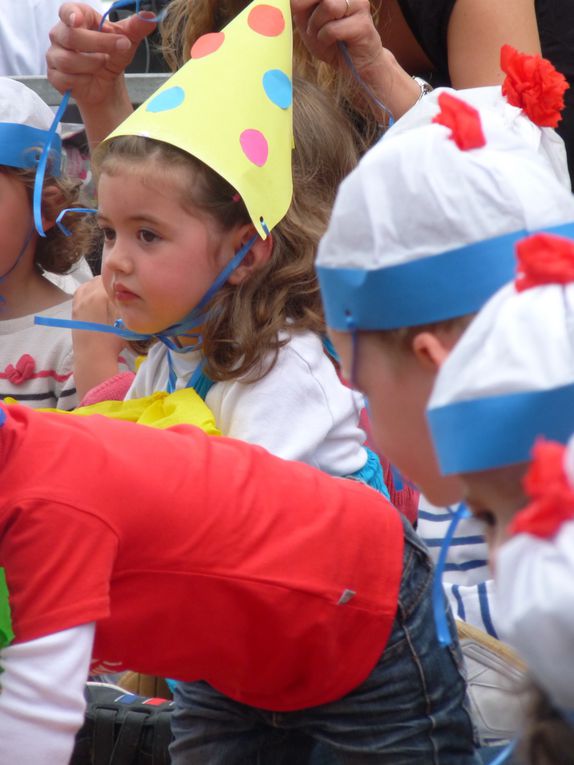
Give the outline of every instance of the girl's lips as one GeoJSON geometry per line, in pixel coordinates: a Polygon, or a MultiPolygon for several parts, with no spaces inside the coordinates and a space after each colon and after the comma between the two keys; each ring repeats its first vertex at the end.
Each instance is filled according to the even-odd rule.
{"type": "Polygon", "coordinates": [[[120,302],[124,302],[133,300],[139,297],[134,293],[121,285],[116,285],[114,288],[114,299],[120,302]]]}

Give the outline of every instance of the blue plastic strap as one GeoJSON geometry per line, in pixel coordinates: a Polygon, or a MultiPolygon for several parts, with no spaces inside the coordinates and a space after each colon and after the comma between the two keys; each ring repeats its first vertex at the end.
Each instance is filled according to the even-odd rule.
{"type": "Polygon", "coordinates": [[[503,765],[513,753],[518,743],[518,739],[514,739],[501,751],[495,759],[490,762],[490,765],[503,765]]]}
{"type": "Polygon", "coordinates": [[[435,322],[469,314],[478,311],[495,292],[515,277],[516,267],[514,244],[526,235],[526,231],[520,231],[472,244],[443,253],[393,266],[371,270],[318,266],[317,271],[328,325],[336,330],[347,331],[347,315],[352,315],[358,330],[387,330],[435,322]]]}
{"type": "MultiPolygon", "coordinates": [[[[178,352],[184,350],[172,341],[171,337],[179,337],[188,335],[190,331],[201,326],[207,317],[207,313],[203,310],[217,291],[227,280],[231,274],[241,263],[259,236],[255,235],[238,251],[220,273],[194,309],[181,321],[155,334],[142,334],[126,329],[119,320],[114,326],[92,322],[52,318],[39,316],[34,317],[35,324],[77,330],[96,331],[118,335],[128,340],[144,342],[154,338],[165,344],[169,348],[178,352]]],[[[196,350],[200,345],[195,345],[187,350],[196,350]]],[[[268,233],[267,227],[262,223],[264,229],[268,233]]]]}
{"type": "MultiPolygon", "coordinates": [[[[14,271],[17,266],[25,253],[29,245],[31,240],[34,233],[34,228],[32,225],[26,237],[22,247],[17,257],[12,265],[8,269],[5,273],[0,276],[0,283],[6,280],[10,274],[14,271]]],[[[0,302],[5,302],[5,298],[0,297],[0,302]]]]}
{"type": "MultiPolygon", "coordinates": [[[[26,125],[14,123],[0,123],[0,165],[26,169],[32,169],[37,167],[42,152],[47,142],[49,135],[48,131],[43,130],[26,125]]],[[[55,177],[59,176],[61,169],[61,159],[62,149],[60,137],[56,134],[52,142],[49,158],[51,162],[51,174],[55,177]]]]}
{"type": "Polygon", "coordinates": [[[78,207],[74,207],[72,208],[66,208],[61,211],[56,219],[55,223],[60,229],[64,235],[68,237],[72,236],[72,232],[63,224],[63,218],[69,213],[97,214],[98,210],[94,208],[78,207]]]}
{"type": "Polygon", "coordinates": [[[427,416],[441,471],[444,475],[482,471],[529,461],[533,445],[539,436],[566,444],[573,431],[572,417],[568,414],[574,411],[574,383],[560,387],[538,391],[531,391],[456,402],[427,410],[427,416]]]}
{"type": "Polygon", "coordinates": [[[345,42],[339,41],[337,44],[340,52],[354,79],[372,102],[377,106],[387,115],[388,121],[386,127],[389,128],[394,124],[394,118],[391,112],[381,100],[375,95],[370,87],[362,78],[356,68],[353,62],[345,42]]]}
{"type": "Polygon", "coordinates": [[[33,211],[36,230],[40,236],[45,237],[46,235],[43,227],[42,218],[42,196],[44,180],[49,157],[52,151],[52,147],[57,135],[57,128],[68,105],[70,97],[70,90],[64,94],[51,126],[46,135],[46,140],[38,165],[36,173],[33,194],[33,211]]]}
{"type": "Polygon", "coordinates": [[[0,407],[0,428],[5,422],[7,417],[5,409],[2,407],[0,407]]]}
{"type": "Polygon", "coordinates": [[[37,325],[77,330],[93,331],[117,335],[128,340],[137,341],[145,341],[150,339],[150,336],[137,333],[119,326],[115,326],[92,322],[52,318],[36,315],[33,322],[37,325]]]}
{"type": "Polygon", "coordinates": [[[445,605],[445,597],[442,580],[445,568],[446,560],[449,548],[460,520],[464,518],[470,517],[471,513],[465,505],[461,503],[452,515],[452,519],[450,523],[440,549],[438,560],[436,565],[432,588],[432,600],[435,623],[435,627],[439,643],[443,646],[449,646],[452,642],[452,636],[450,632],[445,605]]]}
{"type": "MultiPolygon", "coordinates": [[[[42,195],[44,181],[48,160],[53,150],[52,147],[55,142],[58,148],[61,141],[57,135],[57,128],[68,106],[71,94],[69,89],[64,94],[51,126],[45,135],[45,144],[38,165],[35,180],[33,196],[33,205],[34,221],[37,232],[42,237],[46,236],[42,221],[42,195]]],[[[106,11],[100,20],[99,31],[101,31],[106,19],[112,11],[122,8],[135,8],[136,13],[140,13],[141,0],[116,0],[106,11]]],[[[151,18],[143,18],[140,20],[155,23],[162,20],[165,14],[165,8],[160,14],[151,18]]]]}

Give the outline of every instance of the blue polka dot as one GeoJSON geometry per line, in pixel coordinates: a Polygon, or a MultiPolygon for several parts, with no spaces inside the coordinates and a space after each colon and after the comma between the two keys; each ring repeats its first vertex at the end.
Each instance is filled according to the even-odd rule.
{"type": "Polygon", "coordinates": [[[150,101],[146,108],[146,111],[155,113],[172,110],[177,108],[182,104],[185,99],[185,92],[180,86],[175,86],[161,92],[150,101]]]}
{"type": "Polygon", "coordinates": [[[283,109],[287,109],[292,104],[292,86],[290,78],[281,70],[275,69],[266,71],[263,77],[263,86],[266,94],[273,103],[283,109]]]}

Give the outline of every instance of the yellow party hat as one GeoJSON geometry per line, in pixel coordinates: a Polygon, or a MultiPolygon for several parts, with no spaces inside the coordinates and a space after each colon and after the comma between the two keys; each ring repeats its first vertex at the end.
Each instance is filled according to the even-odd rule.
{"type": "Polygon", "coordinates": [[[127,135],[140,135],[173,145],[198,158],[228,181],[239,193],[259,234],[263,237],[282,219],[289,207],[292,195],[291,152],[293,144],[292,121],[292,26],[289,0],[272,0],[263,3],[255,0],[221,31],[207,34],[199,38],[192,47],[190,60],[114,131],[106,139],[127,135]]]}

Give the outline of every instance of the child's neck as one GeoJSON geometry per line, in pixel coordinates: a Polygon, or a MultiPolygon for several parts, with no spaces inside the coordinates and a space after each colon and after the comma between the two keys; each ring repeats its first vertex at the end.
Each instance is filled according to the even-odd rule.
{"type": "Polygon", "coordinates": [[[9,320],[38,313],[66,301],[70,296],[43,276],[33,263],[30,268],[22,269],[18,268],[6,278],[4,283],[0,282],[0,296],[4,299],[0,306],[0,320],[9,320]]]}

